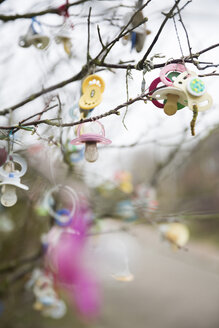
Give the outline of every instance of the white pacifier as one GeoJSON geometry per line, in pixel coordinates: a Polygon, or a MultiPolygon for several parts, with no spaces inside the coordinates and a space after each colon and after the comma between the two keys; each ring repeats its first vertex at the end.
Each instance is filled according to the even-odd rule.
{"type": "Polygon", "coordinates": [[[152,97],[157,99],[158,100],[166,99],[167,100],[164,106],[164,112],[168,115],[173,115],[176,113],[177,109],[177,103],[179,103],[182,105],[187,106],[187,98],[186,93],[182,90],[178,88],[169,86],[155,91],[152,95],[152,97]]]}
{"type": "Polygon", "coordinates": [[[212,105],[213,101],[212,102],[212,97],[206,91],[206,87],[203,81],[199,78],[195,72],[189,71],[190,72],[184,71],[186,72],[181,73],[175,80],[173,84],[174,86],[182,91],[186,94],[188,101],[188,106],[190,110],[194,110],[194,106],[197,106],[198,111],[204,111],[209,109],[212,105]]]}
{"type": "Polygon", "coordinates": [[[16,187],[26,190],[30,188],[20,182],[20,177],[24,175],[26,173],[27,167],[26,161],[18,155],[13,155],[12,160],[9,155],[4,165],[0,168],[0,181],[1,179],[0,185],[3,185],[2,189],[1,204],[6,207],[10,207],[12,206],[17,202],[16,187]],[[18,163],[20,165],[21,169],[20,171],[16,170],[15,171],[15,167],[14,163],[18,163]]]}
{"type": "Polygon", "coordinates": [[[50,40],[48,36],[44,35],[43,31],[42,30],[41,23],[39,22],[34,18],[32,18],[32,22],[26,34],[20,37],[19,42],[19,46],[23,47],[24,48],[31,47],[29,46],[33,45],[38,49],[42,50],[46,48],[49,44],[50,40]]]}

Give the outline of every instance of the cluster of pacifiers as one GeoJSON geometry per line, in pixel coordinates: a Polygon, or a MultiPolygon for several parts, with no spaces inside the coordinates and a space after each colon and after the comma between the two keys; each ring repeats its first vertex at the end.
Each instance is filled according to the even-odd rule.
{"type": "Polygon", "coordinates": [[[35,297],[35,302],[33,306],[35,310],[39,311],[45,316],[50,317],[54,319],[58,319],[63,317],[67,311],[66,305],[63,300],[59,299],[58,295],[54,288],[54,284],[53,277],[44,273],[44,272],[38,269],[35,269],[32,274],[31,278],[27,284],[27,288],[32,289],[35,297]]]}
{"type": "MultiPolygon", "coordinates": [[[[35,47],[40,50],[42,50],[47,49],[50,43],[51,37],[46,34],[42,26],[42,23],[37,20],[36,18],[32,18],[32,21],[25,35],[21,36],[19,39],[19,46],[24,47],[22,48],[27,48],[33,45],[35,47]]],[[[59,30],[54,36],[54,41],[55,39],[56,44],[62,44],[65,52],[70,56],[71,54],[72,42],[71,44],[72,32],[72,24],[71,24],[67,21],[66,21],[59,30]]]]}
{"type": "Polygon", "coordinates": [[[7,155],[7,156],[4,163],[0,168],[0,186],[2,186],[1,193],[1,204],[6,207],[10,207],[14,205],[17,201],[16,188],[20,188],[26,190],[30,189],[29,188],[29,187],[21,183],[21,177],[25,174],[27,170],[27,166],[26,162],[22,157],[17,154],[12,154],[14,155],[7,155]],[[17,164],[19,165],[21,169],[19,170],[14,166],[17,164]]]}
{"type": "MultiPolygon", "coordinates": [[[[80,150],[77,158],[81,159],[83,155],[88,162],[94,162],[98,159],[98,155],[97,144],[101,143],[106,145],[111,143],[111,141],[105,137],[105,130],[103,124],[98,121],[94,121],[86,124],[84,123],[80,124],[76,129],[76,138],[71,141],[71,144],[75,146],[85,144],[85,150],[80,150]]],[[[82,119],[94,110],[94,108],[100,104],[102,100],[102,93],[104,92],[105,86],[104,80],[100,76],[93,74],[85,78],[82,84],[82,95],[79,101],[79,106],[82,119]]]]}
{"type": "Polygon", "coordinates": [[[207,93],[205,84],[197,75],[195,72],[187,70],[187,68],[182,64],[175,63],[177,64],[170,64],[161,69],[160,76],[154,80],[151,84],[149,88],[150,95],[152,98],[152,102],[155,106],[159,108],[163,108],[165,113],[168,115],[173,115],[179,110],[180,110],[186,106],[191,110],[204,111],[208,109],[212,106],[212,97],[207,93]],[[162,83],[162,88],[155,91],[154,90],[162,83]]]}

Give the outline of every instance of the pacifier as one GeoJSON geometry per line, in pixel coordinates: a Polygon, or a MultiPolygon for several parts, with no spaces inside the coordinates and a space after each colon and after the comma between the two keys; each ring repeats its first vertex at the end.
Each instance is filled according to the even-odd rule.
{"type": "Polygon", "coordinates": [[[71,54],[71,49],[72,45],[71,40],[70,26],[67,26],[69,25],[65,23],[55,37],[55,40],[57,44],[63,44],[64,50],[67,54],[69,57],[71,54]]]}
{"type": "MultiPolygon", "coordinates": [[[[139,23],[143,21],[144,17],[142,11],[139,11],[134,17],[131,23],[130,24],[130,28],[134,28],[136,29],[134,29],[129,35],[125,35],[122,39],[122,42],[125,46],[131,39],[131,49],[135,48],[137,52],[141,52],[143,48],[146,38],[146,37],[152,32],[146,29],[146,25],[145,23],[137,27],[136,28],[135,27],[135,26],[139,25],[139,23]]],[[[128,21],[129,21],[133,14],[134,13],[127,13],[124,18],[124,25],[127,25],[128,21]]]]}
{"type": "Polygon", "coordinates": [[[80,114],[78,106],[78,104],[74,104],[74,105],[70,107],[68,112],[70,117],[73,121],[76,121],[80,119],[80,114]]]}
{"type": "MultiPolygon", "coordinates": [[[[35,280],[31,282],[30,287],[32,286],[33,288],[33,292],[35,296],[36,300],[33,306],[34,309],[41,312],[43,315],[58,319],[64,316],[66,312],[66,306],[64,302],[58,298],[58,296],[54,288],[54,284],[52,276],[48,276],[43,272],[39,270],[39,273],[35,280]]],[[[33,280],[32,277],[31,280],[33,280]]]]}
{"type": "Polygon", "coordinates": [[[128,270],[129,271],[119,272],[121,273],[112,274],[112,277],[116,280],[122,282],[130,282],[134,280],[134,275],[128,270]]]}
{"type": "Polygon", "coordinates": [[[188,101],[188,106],[190,110],[194,110],[194,106],[196,106],[198,110],[199,111],[203,111],[207,110],[211,107],[213,103],[212,98],[206,91],[206,87],[203,81],[199,78],[195,72],[190,71],[188,72],[184,72],[179,75],[174,82],[173,85],[180,90],[185,93],[186,96],[188,101]]]}
{"type": "Polygon", "coordinates": [[[118,216],[126,220],[127,221],[135,221],[137,219],[133,205],[133,202],[130,200],[122,200],[117,203],[115,211],[116,216],[118,216]]]}
{"type": "Polygon", "coordinates": [[[91,75],[84,79],[84,80],[82,84],[82,95],[79,101],[79,107],[83,110],[90,110],[92,109],[101,103],[102,99],[102,92],[103,94],[105,88],[105,84],[102,78],[97,75],[91,75]]]}
{"type": "Polygon", "coordinates": [[[17,202],[16,187],[26,190],[30,188],[20,182],[20,177],[22,177],[26,172],[27,168],[26,161],[18,155],[14,155],[12,156],[8,156],[6,161],[4,165],[0,168],[0,179],[2,180],[0,183],[3,187],[2,188],[1,204],[6,207],[10,207],[12,206],[17,202]],[[20,171],[16,170],[15,171],[15,167],[14,163],[16,163],[20,165],[21,169],[20,171]]]}
{"type": "Polygon", "coordinates": [[[181,90],[175,87],[166,87],[156,91],[152,94],[153,99],[154,98],[156,98],[156,100],[166,100],[165,104],[164,105],[164,113],[170,116],[175,114],[179,108],[179,107],[178,103],[184,106],[188,105],[187,104],[187,98],[185,93],[181,90]]]}
{"type": "Polygon", "coordinates": [[[114,240],[114,244],[112,250],[116,248],[117,248],[116,251],[117,263],[115,263],[116,265],[113,270],[114,272],[111,274],[112,278],[120,282],[130,282],[134,280],[134,275],[131,273],[129,265],[129,259],[127,247],[121,240],[115,241],[117,240],[114,240]]]}
{"type": "Polygon", "coordinates": [[[57,299],[56,299],[53,304],[49,307],[44,308],[42,312],[43,315],[46,316],[50,317],[54,319],[59,319],[63,317],[66,313],[67,312],[67,308],[65,302],[63,300],[57,299]]]}
{"type": "Polygon", "coordinates": [[[77,138],[72,140],[70,144],[77,145],[85,143],[85,159],[89,162],[95,162],[98,158],[97,142],[98,143],[107,144],[111,144],[111,140],[105,138],[105,131],[104,127],[99,121],[95,121],[85,127],[81,123],[79,126],[77,130],[77,138]],[[83,127],[83,132],[82,130],[83,127]]]}
{"type": "MultiPolygon", "coordinates": [[[[57,185],[49,190],[46,194],[44,199],[46,208],[49,214],[54,218],[55,222],[57,225],[62,227],[67,226],[71,223],[76,210],[76,208],[77,196],[75,192],[71,187],[64,185],[57,185]],[[55,203],[54,199],[52,195],[56,192],[56,193],[60,191],[64,191],[67,195],[71,204],[71,209],[69,209],[65,207],[59,208],[61,209],[55,210],[53,208],[55,204],[55,203]]],[[[66,197],[63,199],[67,200],[66,197]]]]}
{"type": "Polygon", "coordinates": [[[50,299],[55,297],[55,292],[52,287],[53,283],[50,277],[47,277],[46,275],[43,275],[39,276],[34,285],[33,290],[34,295],[39,299],[44,299],[42,298],[46,296],[50,297],[50,299]]]}
{"type": "Polygon", "coordinates": [[[48,36],[44,35],[42,30],[41,23],[39,22],[34,18],[33,17],[32,22],[26,34],[26,35],[20,37],[19,42],[19,46],[23,47],[24,48],[31,47],[29,46],[33,45],[38,49],[42,50],[46,48],[48,45],[50,40],[48,36]],[[40,31],[37,31],[37,28],[40,28],[40,31]]]}
{"type": "Polygon", "coordinates": [[[161,224],[160,227],[160,231],[162,235],[162,237],[170,243],[180,248],[184,247],[187,243],[189,239],[189,231],[187,227],[184,224],[176,222],[172,222],[174,223],[161,224]]]}
{"type": "Polygon", "coordinates": [[[173,86],[174,80],[180,73],[186,70],[185,66],[181,64],[171,64],[165,66],[160,73],[160,77],[154,80],[149,87],[149,91],[154,90],[160,82],[163,82],[167,87],[157,90],[150,95],[154,98],[152,101],[155,106],[160,108],[164,108],[164,112],[168,115],[174,115],[177,110],[184,108],[187,104],[187,99],[186,94],[173,86]],[[157,100],[164,100],[163,104],[157,100]]]}
{"type": "Polygon", "coordinates": [[[70,161],[73,163],[77,163],[81,160],[83,159],[85,150],[83,146],[83,148],[79,148],[74,145],[71,145],[72,149],[71,147],[70,156],[70,161]]]}
{"type": "Polygon", "coordinates": [[[186,67],[182,64],[175,63],[177,64],[170,64],[163,67],[160,72],[160,78],[161,82],[162,82],[167,86],[173,86],[174,78],[175,77],[176,77],[181,73],[186,71],[186,67]],[[172,72],[172,76],[171,74],[172,72]]]}

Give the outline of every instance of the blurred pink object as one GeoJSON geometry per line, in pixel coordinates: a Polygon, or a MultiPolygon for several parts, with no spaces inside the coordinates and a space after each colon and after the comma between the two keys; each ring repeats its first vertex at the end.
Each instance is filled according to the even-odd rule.
{"type": "Polygon", "coordinates": [[[84,262],[84,248],[86,241],[86,236],[88,229],[88,223],[87,218],[85,219],[87,212],[85,208],[80,208],[76,213],[70,225],[67,227],[62,228],[58,227],[53,227],[48,234],[48,246],[46,254],[46,265],[53,274],[55,279],[60,286],[65,289],[70,297],[75,303],[77,308],[81,314],[87,318],[92,318],[98,316],[100,309],[100,296],[99,285],[96,279],[86,266],[84,262]]]}
{"type": "Polygon", "coordinates": [[[4,165],[7,159],[8,154],[5,148],[0,148],[0,166],[4,165]]]}

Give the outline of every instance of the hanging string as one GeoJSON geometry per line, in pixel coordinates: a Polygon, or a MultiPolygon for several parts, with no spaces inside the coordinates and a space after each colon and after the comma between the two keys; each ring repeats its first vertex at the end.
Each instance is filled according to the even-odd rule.
{"type": "Polygon", "coordinates": [[[42,32],[42,26],[41,22],[36,19],[36,17],[32,17],[31,20],[31,26],[32,30],[36,35],[38,33],[35,28],[36,27],[36,23],[40,29],[41,34],[42,32]]]}
{"type": "Polygon", "coordinates": [[[9,136],[8,141],[8,152],[9,156],[12,156],[13,151],[14,137],[13,130],[10,130],[9,133],[8,138],[9,136]]]}
{"type": "Polygon", "coordinates": [[[187,71],[188,71],[186,67],[184,58],[185,58],[182,47],[178,31],[176,22],[175,17],[174,15],[173,18],[174,26],[177,38],[181,53],[182,57],[182,61],[187,71]]]}

